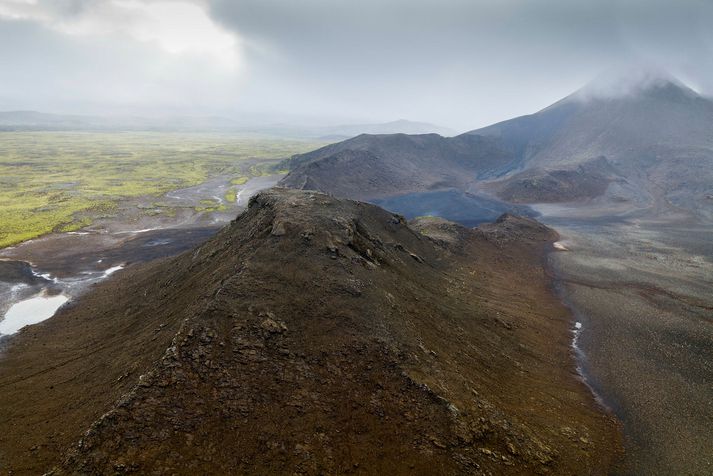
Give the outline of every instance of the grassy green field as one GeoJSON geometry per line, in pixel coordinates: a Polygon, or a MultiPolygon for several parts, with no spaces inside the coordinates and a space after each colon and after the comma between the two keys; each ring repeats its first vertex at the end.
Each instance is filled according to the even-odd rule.
{"type": "Polygon", "coordinates": [[[301,141],[234,136],[222,134],[45,132],[0,132],[0,247],[4,247],[54,231],[68,231],[87,226],[93,218],[110,215],[119,200],[146,195],[158,196],[171,190],[197,185],[216,175],[234,176],[233,184],[243,184],[251,177],[267,173],[280,159],[313,149],[320,145],[301,141]]]}

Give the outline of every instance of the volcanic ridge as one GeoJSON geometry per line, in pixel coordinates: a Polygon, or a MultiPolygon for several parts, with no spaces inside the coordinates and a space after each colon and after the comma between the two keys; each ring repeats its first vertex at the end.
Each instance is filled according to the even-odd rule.
{"type": "Polygon", "coordinates": [[[424,217],[407,224],[404,218],[369,204],[334,198],[322,193],[276,188],[255,195],[244,213],[202,246],[173,258],[128,267],[60,311],[56,317],[22,331],[6,345],[0,365],[0,423],[1,469],[19,474],[126,474],[269,474],[606,474],[619,457],[620,439],[617,424],[597,404],[577,375],[571,353],[570,314],[551,293],[542,258],[558,235],[534,220],[509,215],[473,230],[438,218],[424,217]]]}

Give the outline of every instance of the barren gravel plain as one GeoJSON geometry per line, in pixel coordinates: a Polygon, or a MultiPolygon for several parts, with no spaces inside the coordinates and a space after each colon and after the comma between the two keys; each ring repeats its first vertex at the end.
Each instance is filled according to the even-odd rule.
{"type": "Polygon", "coordinates": [[[550,254],[550,267],[557,279],[559,291],[581,326],[576,342],[580,368],[590,385],[602,401],[622,420],[625,437],[625,459],[617,474],[677,474],[696,475],[713,474],[713,307],[713,228],[689,217],[670,212],[663,218],[646,218],[645,214],[614,219],[591,215],[585,210],[569,210],[550,206],[542,210],[546,215],[541,219],[556,228],[567,251],[550,254]]]}

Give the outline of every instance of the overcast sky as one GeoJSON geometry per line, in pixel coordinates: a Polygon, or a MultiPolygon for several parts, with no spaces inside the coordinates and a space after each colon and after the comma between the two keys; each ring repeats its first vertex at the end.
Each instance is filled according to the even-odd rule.
{"type": "Polygon", "coordinates": [[[604,71],[632,62],[652,64],[670,71],[704,94],[713,94],[713,0],[184,0],[0,0],[0,110],[30,109],[50,112],[153,115],[222,115],[251,122],[308,121],[316,123],[395,120],[401,118],[431,122],[463,131],[540,109],[565,96],[604,71]]]}

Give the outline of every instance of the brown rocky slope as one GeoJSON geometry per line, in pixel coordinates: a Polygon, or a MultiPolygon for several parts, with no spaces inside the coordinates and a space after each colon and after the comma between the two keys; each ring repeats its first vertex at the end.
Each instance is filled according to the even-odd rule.
{"type": "Polygon", "coordinates": [[[474,231],[439,219],[425,218],[412,223],[372,205],[296,190],[272,189],[252,198],[249,209],[202,247],[177,257],[122,271],[43,324],[28,328],[10,342],[0,360],[0,470],[33,475],[54,467],[54,474],[597,474],[606,474],[617,458],[620,443],[616,423],[599,409],[575,372],[570,350],[570,315],[550,293],[541,258],[557,234],[534,221],[509,216],[474,231]]]}

